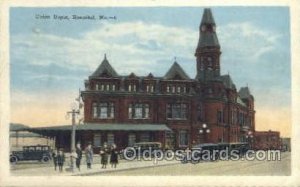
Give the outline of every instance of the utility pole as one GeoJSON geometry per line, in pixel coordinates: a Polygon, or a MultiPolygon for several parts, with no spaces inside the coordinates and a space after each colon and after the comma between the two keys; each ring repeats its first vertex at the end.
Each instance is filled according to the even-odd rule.
{"type": "Polygon", "coordinates": [[[67,112],[67,116],[68,118],[71,114],[72,122],[71,138],[70,155],[70,169],[73,173],[75,169],[74,164],[74,158],[73,153],[75,152],[76,130],[76,115],[79,115],[80,113],[80,107],[81,109],[83,105],[82,104],[80,101],[80,91],[79,89],[79,94],[78,98],[74,99],[78,102],[78,106],[76,103],[72,103],[71,109],[73,110],[67,112]]]}

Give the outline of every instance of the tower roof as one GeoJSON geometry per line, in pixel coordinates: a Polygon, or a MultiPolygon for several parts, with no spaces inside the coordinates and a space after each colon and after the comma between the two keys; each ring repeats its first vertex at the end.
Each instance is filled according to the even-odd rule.
{"type": "Polygon", "coordinates": [[[218,77],[217,76],[217,80],[221,80],[225,86],[227,88],[232,89],[236,89],[236,87],[231,78],[230,75],[223,75],[218,77]]]}
{"type": "Polygon", "coordinates": [[[105,53],[103,61],[101,63],[96,70],[92,75],[93,76],[102,76],[104,74],[114,77],[118,76],[117,72],[114,69],[110,64],[107,59],[105,53]]]}
{"type": "Polygon", "coordinates": [[[238,93],[241,98],[244,99],[250,98],[252,96],[248,87],[241,87],[238,93]]]}
{"type": "Polygon", "coordinates": [[[182,79],[190,79],[189,77],[178,63],[175,61],[171,67],[165,75],[164,78],[167,79],[172,79],[180,77],[178,78],[182,79]]]}
{"type": "Polygon", "coordinates": [[[205,8],[203,14],[201,22],[201,25],[206,24],[210,24],[215,25],[215,22],[212,14],[211,9],[207,8],[205,8]]]}
{"type": "Polygon", "coordinates": [[[203,47],[220,47],[216,32],[215,27],[216,29],[216,25],[210,8],[205,8],[202,16],[202,20],[200,26],[200,35],[198,44],[197,49],[198,50],[203,47]]]}

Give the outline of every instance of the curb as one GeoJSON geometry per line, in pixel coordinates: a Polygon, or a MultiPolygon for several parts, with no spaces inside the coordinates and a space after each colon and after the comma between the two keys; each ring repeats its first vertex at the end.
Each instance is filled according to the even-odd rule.
{"type": "Polygon", "coordinates": [[[92,172],[86,173],[79,173],[71,175],[72,176],[87,176],[99,174],[104,173],[111,173],[113,172],[124,171],[138,169],[149,168],[154,167],[158,167],[170,165],[182,164],[179,162],[177,163],[167,163],[159,165],[154,165],[144,166],[138,167],[126,168],[115,170],[104,170],[92,172]]]}

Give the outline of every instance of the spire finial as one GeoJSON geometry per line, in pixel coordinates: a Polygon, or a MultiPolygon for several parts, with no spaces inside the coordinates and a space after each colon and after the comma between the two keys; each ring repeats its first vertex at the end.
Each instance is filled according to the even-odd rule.
{"type": "Polygon", "coordinates": [[[228,75],[230,75],[230,71],[228,71],[228,75]]]}
{"type": "Polygon", "coordinates": [[[177,62],[177,59],[175,55],[174,60],[174,62],[177,62]]]}
{"type": "Polygon", "coordinates": [[[104,55],[104,60],[107,60],[106,56],[106,52],[104,55]]]}

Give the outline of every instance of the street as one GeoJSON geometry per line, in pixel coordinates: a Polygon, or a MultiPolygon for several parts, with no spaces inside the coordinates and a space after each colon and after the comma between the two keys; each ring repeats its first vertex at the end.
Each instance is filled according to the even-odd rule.
{"type": "Polygon", "coordinates": [[[281,161],[224,161],[210,162],[206,162],[195,164],[187,163],[189,164],[180,164],[163,166],[134,169],[130,170],[122,171],[118,171],[106,173],[101,173],[101,175],[173,175],[171,176],[178,175],[178,176],[185,175],[239,175],[249,175],[253,176],[272,175],[280,175],[282,176],[291,174],[291,162],[290,153],[282,153],[282,157],[281,161]]]}
{"type": "MultiPolygon", "coordinates": [[[[167,175],[171,176],[196,175],[248,175],[256,176],[269,175],[277,175],[282,176],[291,174],[291,152],[284,152],[281,156],[281,161],[244,161],[240,160],[236,161],[201,162],[196,164],[187,163],[183,164],[178,161],[169,161],[163,160],[156,163],[152,161],[138,161],[136,160],[132,161],[120,160],[120,162],[116,168],[111,168],[109,164],[106,169],[100,169],[101,167],[99,158],[95,159],[96,163],[93,164],[92,169],[88,170],[87,171],[84,158],[82,161],[81,171],[75,171],[74,173],[65,171],[61,173],[54,171],[52,163],[43,164],[35,162],[27,162],[19,163],[11,167],[11,174],[15,176],[44,176],[57,175],[64,176],[77,175],[87,176],[106,175],[110,176],[125,175],[135,176],[142,175],[167,175]]],[[[65,168],[69,167],[66,164],[65,168]]]]}

